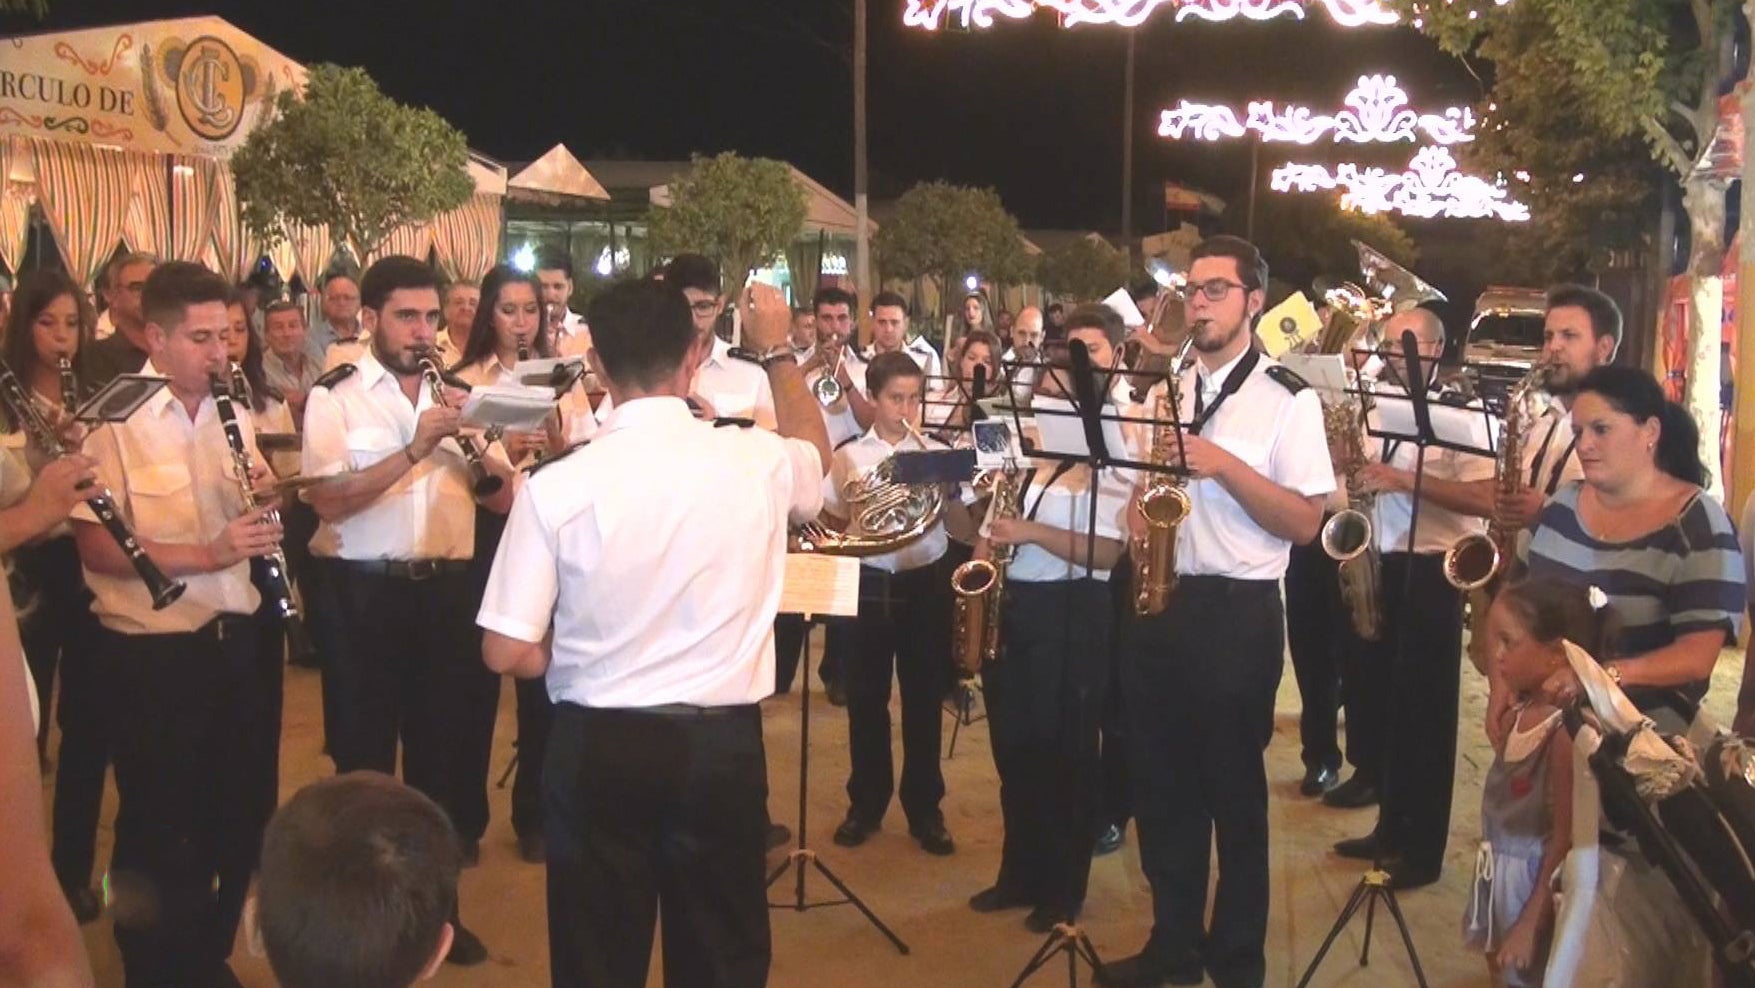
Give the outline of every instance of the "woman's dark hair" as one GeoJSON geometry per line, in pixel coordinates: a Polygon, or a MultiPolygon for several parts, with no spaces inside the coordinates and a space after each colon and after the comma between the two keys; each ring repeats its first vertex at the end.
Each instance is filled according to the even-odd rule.
{"type": "MultiPolygon", "coordinates": [[[[267,400],[285,401],[283,394],[267,382],[263,361],[263,345],[257,334],[249,324],[247,307],[245,307],[246,318],[245,326],[246,350],[240,365],[249,388],[251,410],[259,414],[265,411],[267,400]]],[[[228,311],[233,305],[244,307],[241,293],[235,293],[227,303],[228,311]]]]}
{"type": "Polygon", "coordinates": [[[1647,372],[1638,368],[1616,365],[1605,365],[1593,369],[1580,380],[1577,390],[1579,394],[1589,393],[1598,395],[1618,411],[1631,417],[1639,424],[1658,419],[1660,434],[1654,453],[1657,468],[1679,480],[1700,487],[1708,486],[1709,470],[1699,457],[1700,432],[1692,416],[1681,406],[1668,400],[1658,382],[1647,372]]]}
{"type": "MultiPolygon", "coordinates": [[[[985,389],[987,393],[976,397],[984,397],[997,393],[1001,385],[1000,376],[1000,357],[1003,349],[996,335],[988,330],[976,329],[968,332],[959,342],[959,364],[961,354],[967,351],[968,346],[979,344],[987,346],[989,351],[988,370],[985,389]]],[[[952,369],[953,376],[960,376],[960,367],[952,369]]]]}
{"type": "Polygon", "coordinates": [[[924,372],[911,356],[902,352],[895,351],[876,355],[867,368],[865,376],[868,392],[874,399],[891,380],[906,377],[912,377],[924,380],[924,372]]]}
{"type": "Polygon", "coordinates": [[[1599,609],[1591,607],[1589,587],[1545,577],[1528,579],[1508,585],[1499,595],[1498,600],[1510,608],[1528,633],[1538,642],[1549,645],[1565,638],[1585,650],[1601,664],[1613,658],[1613,643],[1619,630],[1619,622],[1613,607],[1607,604],[1599,609]]]}
{"type": "MultiPolygon", "coordinates": [[[[466,367],[494,354],[497,348],[497,339],[493,324],[494,313],[506,288],[513,284],[522,283],[530,288],[539,306],[538,329],[531,348],[534,357],[551,357],[547,317],[541,312],[541,283],[534,274],[521,272],[507,264],[500,264],[491,269],[482,280],[480,287],[480,301],[459,358],[453,367],[453,371],[466,367]]],[[[458,341],[453,338],[452,345],[457,345],[458,341]]]]}
{"type": "MultiPolygon", "coordinates": [[[[76,378],[82,385],[87,379],[83,372],[90,345],[94,342],[96,313],[85,294],[71,278],[58,269],[39,269],[23,275],[14,290],[0,348],[0,355],[25,388],[29,388],[32,367],[39,361],[33,329],[35,321],[55,300],[70,295],[78,306],[79,318],[78,347],[71,360],[76,378]]],[[[8,431],[15,428],[9,413],[0,407],[0,421],[8,431]]]]}

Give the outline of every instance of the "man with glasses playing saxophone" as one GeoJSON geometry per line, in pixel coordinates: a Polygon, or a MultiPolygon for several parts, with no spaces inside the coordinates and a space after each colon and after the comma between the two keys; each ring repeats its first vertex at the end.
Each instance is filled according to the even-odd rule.
{"type": "MultiPolygon", "coordinates": [[[[1334,849],[1343,857],[1378,861],[1389,874],[1392,888],[1413,888],[1438,879],[1449,829],[1460,682],[1462,597],[1445,577],[1444,554],[1456,541],[1483,531],[1469,487],[1493,476],[1491,458],[1430,447],[1424,457],[1418,520],[1411,552],[1408,540],[1419,451],[1415,443],[1366,435],[1355,483],[1375,501],[1371,517],[1373,549],[1380,555],[1382,580],[1377,592],[1383,617],[1376,641],[1354,640],[1347,674],[1349,735],[1362,734],[1360,747],[1376,754],[1380,798],[1378,822],[1371,835],[1339,842],[1334,849]]],[[[1436,396],[1431,373],[1445,345],[1445,328],[1432,311],[1414,307],[1391,316],[1382,327],[1384,371],[1374,393],[1405,395],[1409,386],[1400,343],[1404,331],[1414,333],[1426,380],[1412,383],[1436,396]]],[[[1378,412],[1367,415],[1367,428],[1379,426],[1378,412]]],[[[1361,761],[1355,776],[1370,771],[1370,763],[1361,761]]]]}

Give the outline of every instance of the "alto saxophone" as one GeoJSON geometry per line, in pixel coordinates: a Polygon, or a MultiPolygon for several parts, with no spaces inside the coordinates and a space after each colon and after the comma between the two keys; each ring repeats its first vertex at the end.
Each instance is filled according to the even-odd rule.
{"type": "MultiPolygon", "coordinates": [[[[1444,578],[1454,587],[1471,594],[1487,591],[1497,580],[1515,553],[1516,532],[1505,529],[1496,516],[1489,519],[1486,532],[1467,534],[1452,544],[1443,557],[1444,578]]],[[[1552,363],[1545,360],[1536,363],[1508,395],[1500,445],[1495,465],[1496,501],[1520,494],[1526,485],[1522,466],[1523,450],[1529,428],[1528,421],[1534,411],[1533,397],[1545,384],[1553,368],[1552,363]]],[[[1485,600],[1471,600],[1484,611],[1485,600]]]]}
{"type": "Polygon", "coordinates": [[[1325,521],[1319,536],[1323,551],[1339,562],[1338,574],[1341,596],[1355,631],[1362,640],[1379,641],[1384,627],[1381,562],[1372,520],[1376,494],[1363,490],[1362,472],[1368,461],[1364,452],[1365,407],[1363,399],[1357,403],[1342,401],[1324,402],[1324,426],[1332,458],[1341,468],[1345,481],[1347,506],[1325,521]]]}
{"type": "MultiPolygon", "coordinates": [[[[1186,477],[1181,474],[1154,474],[1150,484],[1137,500],[1136,509],[1146,528],[1145,534],[1134,542],[1130,550],[1133,572],[1134,613],[1142,618],[1163,612],[1175,585],[1175,547],[1179,526],[1191,512],[1192,504],[1186,489],[1186,477]]],[[[1193,339],[1192,332],[1168,370],[1164,389],[1155,402],[1153,434],[1150,462],[1161,466],[1169,463],[1178,440],[1176,427],[1172,422],[1172,409],[1180,409],[1179,373],[1193,339]]]]}
{"type": "MultiPolygon", "coordinates": [[[[962,680],[973,679],[984,663],[996,662],[1001,644],[1001,619],[1007,570],[1014,554],[1015,546],[990,544],[989,559],[971,560],[960,565],[952,574],[953,606],[952,657],[953,664],[962,680]]],[[[1020,495],[1020,469],[1009,461],[1004,468],[990,474],[993,499],[988,519],[1010,519],[1018,516],[1020,495]]]]}

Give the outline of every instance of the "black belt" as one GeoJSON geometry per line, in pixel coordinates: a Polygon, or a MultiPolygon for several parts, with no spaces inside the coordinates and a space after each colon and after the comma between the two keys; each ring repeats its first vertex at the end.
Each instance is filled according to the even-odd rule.
{"type": "Polygon", "coordinates": [[[1279,580],[1243,579],[1213,574],[1180,574],[1176,577],[1178,590],[1186,589],[1192,592],[1231,593],[1256,593],[1268,591],[1278,592],[1279,580]]]}
{"type": "Polygon", "coordinates": [[[365,573],[419,582],[431,579],[440,575],[466,572],[471,562],[466,560],[440,559],[394,560],[358,560],[336,559],[338,563],[355,573],[365,573]]]}
{"type": "Polygon", "coordinates": [[[557,710],[570,709],[580,714],[592,716],[653,716],[677,719],[699,719],[716,718],[747,714],[757,709],[753,704],[744,704],[717,706],[702,706],[680,703],[641,707],[589,707],[564,701],[557,705],[557,710]]]}

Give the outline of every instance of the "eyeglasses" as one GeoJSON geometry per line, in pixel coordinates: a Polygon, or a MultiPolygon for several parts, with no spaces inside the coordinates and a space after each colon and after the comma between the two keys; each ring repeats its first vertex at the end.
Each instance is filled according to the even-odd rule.
{"type": "Polygon", "coordinates": [[[1190,299],[1196,290],[1210,302],[1221,302],[1235,289],[1248,289],[1241,283],[1220,278],[1216,278],[1197,284],[1189,284],[1188,289],[1190,299]]]}
{"type": "Polygon", "coordinates": [[[698,315],[706,315],[714,313],[717,308],[717,301],[710,299],[696,300],[690,304],[691,310],[698,315]]]}

